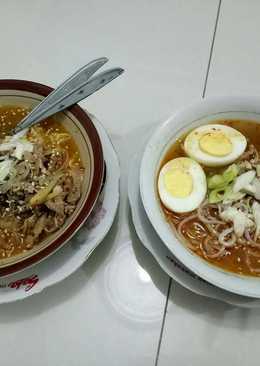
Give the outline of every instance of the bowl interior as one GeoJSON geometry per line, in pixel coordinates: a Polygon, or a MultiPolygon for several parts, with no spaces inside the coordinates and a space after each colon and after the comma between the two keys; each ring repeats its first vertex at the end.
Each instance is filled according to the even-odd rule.
{"type": "Polygon", "coordinates": [[[180,243],[177,237],[170,226],[166,221],[159,200],[157,190],[157,178],[162,159],[169,148],[176,140],[180,136],[194,127],[211,122],[215,120],[232,119],[240,119],[251,120],[260,123],[260,99],[255,97],[245,98],[224,97],[220,98],[212,98],[208,100],[200,101],[173,116],[155,131],[147,145],[142,159],[140,171],[140,191],[145,210],[153,226],[163,241],[169,249],[185,266],[189,268],[195,273],[209,282],[217,286],[236,293],[253,297],[260,297],[260,278],[245,276],[241,276],[224,270],[211,264],[186,248],[184,244],[180,243]]]}
{"type": "MultiPolygon", "coordinates": [[[[91,211],[91,209],[85,210],[85,218],[83,210],[92,188],[95,171],[95,154],[100,153],[94,151],[90,138],[84,126],[70,109],[59,113],[52,117],[64,125],[67,130],[73,137],[78,147],[83,167],[85,168],[85,173],[83,178],[82,191],[81,197],[74,212],[67,220],[61,229],[50,235],[29,251],[23,254],[0,260],[0,269],[10,266],[14,264],[38,255],[52,243],[57,241],[59,238],[63,238],[64,244],[80,226],[91,211]],[[81,212],[81,220],[75,224],[75,222],[81,212]]],[[[12,90],[0,89],[0,106],[13,105],[21,106],[32,109],[44,98],[43,96],[33,92],[29,92],[25,90],[12,90]]],[[[97,198],[102,182],[102,177],[96,182],[99,187],[95,187],[96,197],[92,197],[92,208],[97,198]]],[[[104,175],[101,171],[99,175],[104,175]]],[[[60,245],[55,247],[55,251],[60,245]]],[[[38,259],[44,259],[39,257],[38,259]]]]}

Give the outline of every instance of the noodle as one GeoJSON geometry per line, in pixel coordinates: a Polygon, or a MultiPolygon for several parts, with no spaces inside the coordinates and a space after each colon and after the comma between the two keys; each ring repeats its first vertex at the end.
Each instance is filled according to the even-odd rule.
{"type": "Polygon", "coordinates": [[[207,209],[212,208],[217,208],[217,205],[210,205],[206,203],[203,203],[197,210],[197,214],[201,222],[205,223],[206,224],[224,224],[224,221],[218,220],[212,216],[208,214],[207,217],[204,215],[203,211],[206,207],[207,209]]]}
{"type": "Polygon", "coordinates": [[[197,214],[193,214],[193,215],[187,217],[180,222],[178,228],[178,232],[180,232],[181,234],[184,225],[188,223],[188,222],[197,218],[198,217],[197,214]]]}
{"type": "MultiPolygon", "coordinates": [[[[207,197],[197,209],[188,213],[181,213],[173,212],[166,208],[162,205],[165,216],[170,225],[176,230],[181,240],[190,249],[209,262],[226,270],[245,275],[249,275],[260,276],[260,236],[258,237],[260,222],[256,218],[253,207],[256,201],[260,206],[260,198],[256,195],[254,196],[253,192],[257,192],[257,186],[255,186],[255,191],[241,191],[237,198],[228,199],[215,203],[209,203],[209,191],[207,197]],[[231,213],[232,210],[232,215],[228,217],[227,212],[231,213]]],[[[256,179],[260,180],[260,132],[259,123],[235,120],[218,121],[218,123],[226,125],[235,128],[243,134],[249,142],[246,150],[235,163],[238,168],[238,176],[246,172],[254,170],[256,179]]],[[[183,147],[185,136],[178,139],[166,155],[163,165],[172,159],[180,157],[187,156],[183,147]]],[[[210,177],[216,174],[220,175],[228,166],[222,168],[216,167],[203,167],[207,176],[210,177]]],[[[232,184],[235,183],[231,181],[228,188],[232,190],[232,184]]]]}
{"type": "Polygon", "coordinates": [[[186,242],[187,246],[191,248],[192,249],[194,249],[194,246],[190,244],[190,243],[183,234],[182,232],[183,228],[188,222],[197,218],[197,214],[193,215],[187,217],[180,222],[178,226],[177,231],[180,237],[186,242]]]}
{"type": "Polygon", "coordinates": [[[234,246],[236,244],[236,240],[237,240],[235,235],[233,231],[233,228],[228,228],[224,230],[223,230],[219,236],[218,239],[219,243],[223,245],[225,248],[234,246]],[[225,240],[225,237],[229,236],[231,233],[231,238],[229,240],[225,240]]]}
{"type": "Polygon", "coordinates": [[[208,237],[200,244],[200,247],[203,253],[205,258],[215,259],[216,258],[220,258],[224,255],[226,254],[225,248],[223,247],[219,248],[217,251],[217,252],[211,254],[210,252],[209,254],[210,249],[212,252],[214,248],[209,244],[209,240],[212,238],[208,237]]]}

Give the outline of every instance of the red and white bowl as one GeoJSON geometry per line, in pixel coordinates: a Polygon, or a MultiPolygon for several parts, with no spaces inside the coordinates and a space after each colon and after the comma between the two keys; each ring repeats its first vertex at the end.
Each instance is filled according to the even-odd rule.
{"type": "MultiPolygon", "coordinates": [[[[26,253],[6,259],[0,260],[0,277],[12,274],[39,262],[49,256],[56,251],[68,241],[76,232],[80,228],[91,212],[101,191],[104,173],[104,161],[102,147],[99,136],[95,127],[88,115],[81,107],[75,105],[62,112],[58,113],[54,118],[64,125],[76,142],[79,150],[82,163],[85,168],[85,172],[82,185],[83,189],[81,197],[74,212],[61,229],[55,232],[26,253]]],[[[7,105],[17,105],[32,108],[38,104],[42,99],[50,93],[53,89],[49,87],[35,82],[20,80],[0,80],[0,103],[2,106],[7,105]]]]}

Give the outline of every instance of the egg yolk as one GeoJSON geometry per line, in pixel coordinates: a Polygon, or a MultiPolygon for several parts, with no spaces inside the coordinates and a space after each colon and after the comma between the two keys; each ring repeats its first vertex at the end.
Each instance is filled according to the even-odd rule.
{"type": "Polygon", "coordinates": [[[223,132],[219,131],[214,131],[207,133],[202,136],[199,141],[199,145],[201,150],[210,155],[219,157],[226,156],[232,152],[232,144],[230,140],[223,132]]]}
{"type": "Polygon", "coordinates": [[[175,169],[174,169],[167,171],[164,176],[164,182],[166,190],[174,197],[179,198],[184,198],[190,195],[191,191],[192,193],[193,185],[192,178],[190,174],[184,171],[175,169]]]}

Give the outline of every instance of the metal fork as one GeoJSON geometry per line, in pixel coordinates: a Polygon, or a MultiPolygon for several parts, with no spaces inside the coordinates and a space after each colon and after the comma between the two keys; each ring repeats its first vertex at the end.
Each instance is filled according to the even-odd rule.
{"type": "Polygon", "coordinates": [[[102,72],[91,78],[91,76],[109,60],[104,57],[92,61],[80,69],[67,79],[57,88],[53,91],[40,103],[20,122],[18,124],[13,131],[15,133],[19,132],[24,129],[29,127],[54,114],[63,110],[87,97],[97,91],[124,72],[123,68],[115,68],[102,72]]]}

